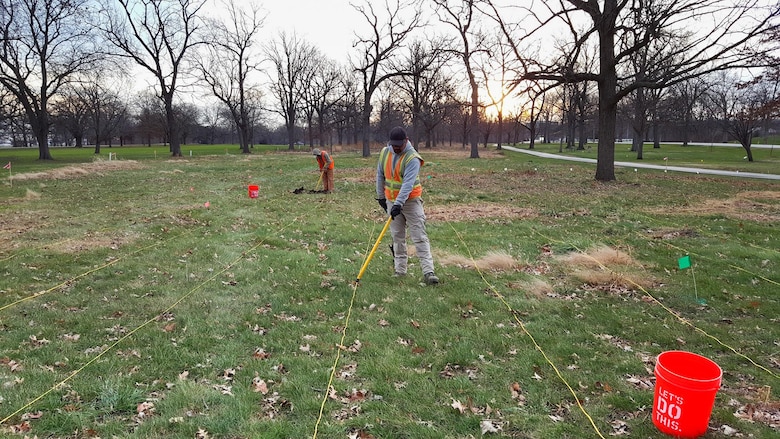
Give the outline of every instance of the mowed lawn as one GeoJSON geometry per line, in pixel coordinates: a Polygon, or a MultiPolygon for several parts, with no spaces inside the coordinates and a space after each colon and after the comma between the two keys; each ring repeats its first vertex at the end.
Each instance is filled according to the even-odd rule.
{"type": "MultiPolygon", "coordinates": [[[[370,262],[364,265],[386,221],[375,200],[374,175],[377,153],[366,159],[354,151],[334,150],[336,193],[318,194],[316,160],[305,150],[264,147],[244,156],[234,147],[183,147],[184,158],[169,158],[163,148],[116,148],[95,158],[88,150],[56,149],[54,163],[40,163],[27,151],[0,151],[0,162],[12,161],[11,176],[0,184],[0,426],[3,437],[96,438],[444,438],[509,437],[514,438],[667,437],[652,424],[655,358],[664,351],[679,350],[701,354],[718,364],[724,372],[705,437],[774,437],[780,434],[780,182],[618,169],[615,183],[595,182],[593,165],[561,163],[481,147],[478,160],[459,147],[420,151],[427,162],[421,173],[429,234],[441,285],[425,286],[414,257],[407,278],[394,278],[388,236],[384,236],[370,262]],[[260,187],[258,198],[247,196],[250,183],[260,187]],[[679,265],[683,256],[690,257],[691,267],[679,265]]],[[[762,171],[778,163],[768,151],[756,157],[762,171]]]]}

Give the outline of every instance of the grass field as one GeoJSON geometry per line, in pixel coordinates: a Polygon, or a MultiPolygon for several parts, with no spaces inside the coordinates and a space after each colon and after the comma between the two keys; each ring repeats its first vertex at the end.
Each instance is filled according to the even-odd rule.
{"type": "MultiPolygon", "coordinates": [[[[105,148],[99,158],[88,149],[53,149],[54,163],[40,163],[36,151],[0,150],[0,163],[12,162],[13,184],[5,178],[0,186],[0,429],[3,437],[93,438],[471,438],[484,436],[517,438],[666,437],[652,423],[655,357],[663,351],[686,350],[713,359],[724,371],[706,437],[776,437],[780,432],[780,232],[780,184],[773,182],[617,169],[617,182],[595,183],[593,165],[563,163],[481,148],[478,160],[460,148],[420,151],[426,160],[422,173],[428,228],[441,285],[424,286],[415,260],[407,278],[395,279],[386,236],[357,285],[354,281],[385,221],[374,199],[373,171],[377,154],[365,159],[353,150],[336,151],[335,194],[293,193],[296,188],[315,189],[318,179],[315,159],[304,150],[289,153],[282,147],[257,147],[252,155],[241,155],[235,146],[184,146],[184,158],[170,159],[165,148],[105,148]],[[247,197],[248,184],[260,185],[260,197],[247,197]],[[692,268],[679,269],[678,259],[689,254],[692,268]]],[[[742,150],[664,149],[662,157],[645,150],[646,162],[669,160],[755,172],[777,172],[779,157],[770,150],[755,151],[756,163],[744,163],[742,150]]],[[[555,152],[557,144],[538,148],[555,152]]]]}

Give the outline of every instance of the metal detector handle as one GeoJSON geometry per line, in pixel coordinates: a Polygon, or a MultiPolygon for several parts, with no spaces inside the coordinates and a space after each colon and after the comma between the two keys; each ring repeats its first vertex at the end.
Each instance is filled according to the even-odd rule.
{"type": "Polygon", "coordinates": [[[393,219],[388,216],[383,228],[378,237],[373,247],[360,270],[355,283],[359,283],[368,265],[381,242],[381,241],[393,219]]]}

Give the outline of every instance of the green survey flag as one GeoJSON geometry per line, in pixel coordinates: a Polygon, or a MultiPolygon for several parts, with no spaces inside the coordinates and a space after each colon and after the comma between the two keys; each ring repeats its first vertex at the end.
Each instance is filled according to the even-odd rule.
{"type": "Polygon", "coordinates": [[[686,269],[691,267],[691,262],[690,257],[691,256],[687,255],[678,259],[678,266],[680,270],[686,269]]]}

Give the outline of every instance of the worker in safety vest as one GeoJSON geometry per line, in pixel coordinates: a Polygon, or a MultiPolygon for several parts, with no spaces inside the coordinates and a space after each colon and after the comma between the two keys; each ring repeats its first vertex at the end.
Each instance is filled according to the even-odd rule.
{"type": "Polygon", "coordinates": [[[323,183],[323,189],[325,193],[331,193],[334,189],[334,177],[333,173],[334,167],[334,162],[330,155],[325,151],[316,148],[311,151],[316,157],[321,175],[321,179],[323,183]]]}
{"type": "Polygon", "coordinates": [[[376,174],[376,190],[378,203],[392,218],[390,229],[392,235],[395,276],[406,276],[408,265],[406,237],[407,227],[415,248],[426,284],[434,285],[439,283],[439,278],[435,275],[429,240],[425,229],[425,215],[421,196],[422,188],[419,177],[419,171],[424,161],[412,145],[403,127],[396,127],[390,130],[388,144],[380,153],[376,174]]]}

